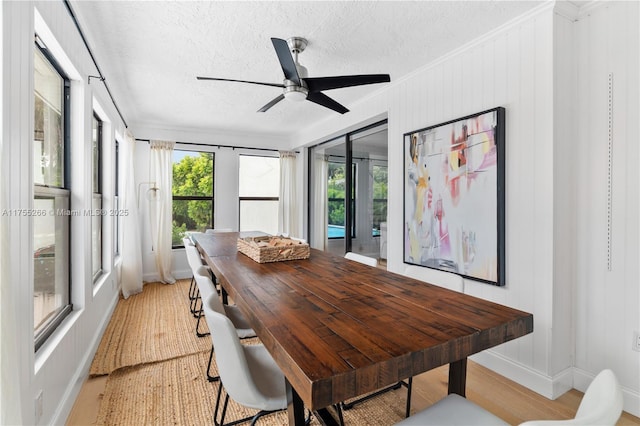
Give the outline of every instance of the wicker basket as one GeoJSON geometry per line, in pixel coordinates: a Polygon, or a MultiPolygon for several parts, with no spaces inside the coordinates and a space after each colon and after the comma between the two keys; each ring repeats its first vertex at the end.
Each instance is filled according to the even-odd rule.
{"type": "Polygon", "coordinates": [[[308,244],[302,241],[280,236],[262,236],[258,237],[239,238],[237,244],[238,250],[242,253],[258,263],[264,263],[302,259],[306,259],[310,257],[310,249],[308,244]]]}

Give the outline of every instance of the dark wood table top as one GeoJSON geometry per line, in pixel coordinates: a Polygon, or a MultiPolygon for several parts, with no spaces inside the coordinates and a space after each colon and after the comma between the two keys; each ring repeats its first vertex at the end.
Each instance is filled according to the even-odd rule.
{"type": "Polygon", "coordinates": [[[254,329],[306,406],[314,410],[369,392],[445,364],[465,360],[468,356],[532,332],[534,319],[531,314],[352,261],[317,250],[312,249],[310,259],[260,264],[236,251],[237,232],[224,235],[197,237],[197,244],[224,288],[246,316],[254,329]]]}

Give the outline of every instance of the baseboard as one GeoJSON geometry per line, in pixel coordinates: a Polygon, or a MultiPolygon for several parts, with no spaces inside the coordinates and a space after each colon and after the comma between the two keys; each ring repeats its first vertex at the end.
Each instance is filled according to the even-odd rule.
{"type": "Polygon", "coordinates": [[[469,357],[475,362],[513,381],[545,397],[553,400],[573,388],[573,368],[568,368],[552,377],[541,373],[490,350],[487,350],[469,357]]]}
{"type": "MultiPolygon", "coordinates": [[[[637,417],[640,417],[640,393],[636,391],[624,387],[622,388],[623,398],[623,410],[637,417]]],[[[573,368],[574,388],[582,392],[585,392],[587,388],[594,378],[596,374],[577,368],[573,368]]]]}
{"type": "Polygon", "coordinates": [[[71,385],[67,389],[50,423],[56,425],[61,424],[65,424],[68,417],[79,394],[84,383],[88,377],[91,364],[100,342],[117,304],[119,297],[119,292],[116,292],[98,328],[98,333],[94,333],[94,338],[91,343],[74,375],[73,380],[69,382],[71,385]]]}

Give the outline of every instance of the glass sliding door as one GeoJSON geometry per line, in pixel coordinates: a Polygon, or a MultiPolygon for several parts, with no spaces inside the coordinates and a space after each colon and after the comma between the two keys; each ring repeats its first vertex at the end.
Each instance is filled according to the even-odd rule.
{"type": "Polygon", "coordinates": [[[328,251],[341,256],[349,250],[379,259],[382,251],[381,237],[386,230],[387,194],[387,128],[385,122],[337,138],[311,148],[309,152],[309,234],[312,247],[328,251]]]}
{"type": "Polygon", "coordinates": [[[351,159],[353,166],[352,190],[354,194],[354,200],[351,218],[355,231],[351,243],[350,251],[374,258],[386,258],[386,253],[382,254],[381,233],[382,228],[386,227],[387,207],[387,130],[386,125],[381,125],[358,132],[350,135],[351,149],[351,159]]]}

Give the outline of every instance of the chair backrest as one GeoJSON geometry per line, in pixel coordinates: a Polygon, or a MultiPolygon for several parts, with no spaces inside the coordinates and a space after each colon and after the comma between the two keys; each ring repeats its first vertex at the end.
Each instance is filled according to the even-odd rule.
{"type": "Polygon", "coordinates": [[[377,259],[361,255],[357,253],[352,252],[348,252],[345,254],[345,258],[351,260],[368,265],[373,267],[377,267],[378,263],[377,259]]]}
{"type": "Polygon", "coordinates": [[[183,244],[185,247],[190,246],[194,246],[194,244],[192,240],[188,237],[184,237],[183,240],[183,244]]]}
{"type": "Polygon", "coordinates": [[[234,231],[230,228],[217,228],[213,229],[209,228],[210,229],[206,229],[205,233],[207,234],[211,234],[225,232],[232,232],[234,231]]]}
{"type": "Polygon", "coordinates": [[[208,299],[210,295],[215,295],[214,299],[208,302],[213,310],[226,316],[222,302],[214,284],[208,272],[205,267],[201,267],[193,274],[200,292],[201,299],[204,301],[208,299]]]}
{"type": "Polygon", "coordinates": [[[579,421],[581,425],[615,425],[621,414],[623,406],[623,397],[620,385],[614,373],[610,369],[605,369],[597,375],[587,389],[576,414],[575,420],[579,421]]]}
{"type": "MultiPolygon", "coordinates": [[[[208,271],[203,265],[194,272],[194,277],[200,293],[200,297],[204,300],[214,293],[218,296],[218,294],[214,284],[210,277],[208,271]]],[[[220,301],[221,309],[223,309],[220,301]]],[[[224,312],[224,310],[221,311],[224,312]]]]}
{"type": "Polygon", "coordinates": [[[622,412],[623,404],[623,398],[620,385],[614,373],[610,369],[605,369],[597,375],[587,389],[583,397],[574,419],[564,420],[538,421],[529,421],[521,424],[521,426],[562,426],[566,425],[599,426],[615,425],[622,412]]]}
{"type": "Polygon", "coordinates": [[[226,391],[235,401],[248,406],[260,405],[264,398],[256,385],[247,361],[245,353],[237,335],[236,329],[229,318],[213,309],[218,295],[212,294],[207,300],[203,299],[203,307],[207,324],[211,333],[218,372],[226,391]]]}
{"type": "Polygon", "coordinates": [[[185,246],[185,250],[187,257],[188,262],[191,269],[194,274],[199,268],[203,266],[200,254],[198,250],[195,246],[185,246]]]}

